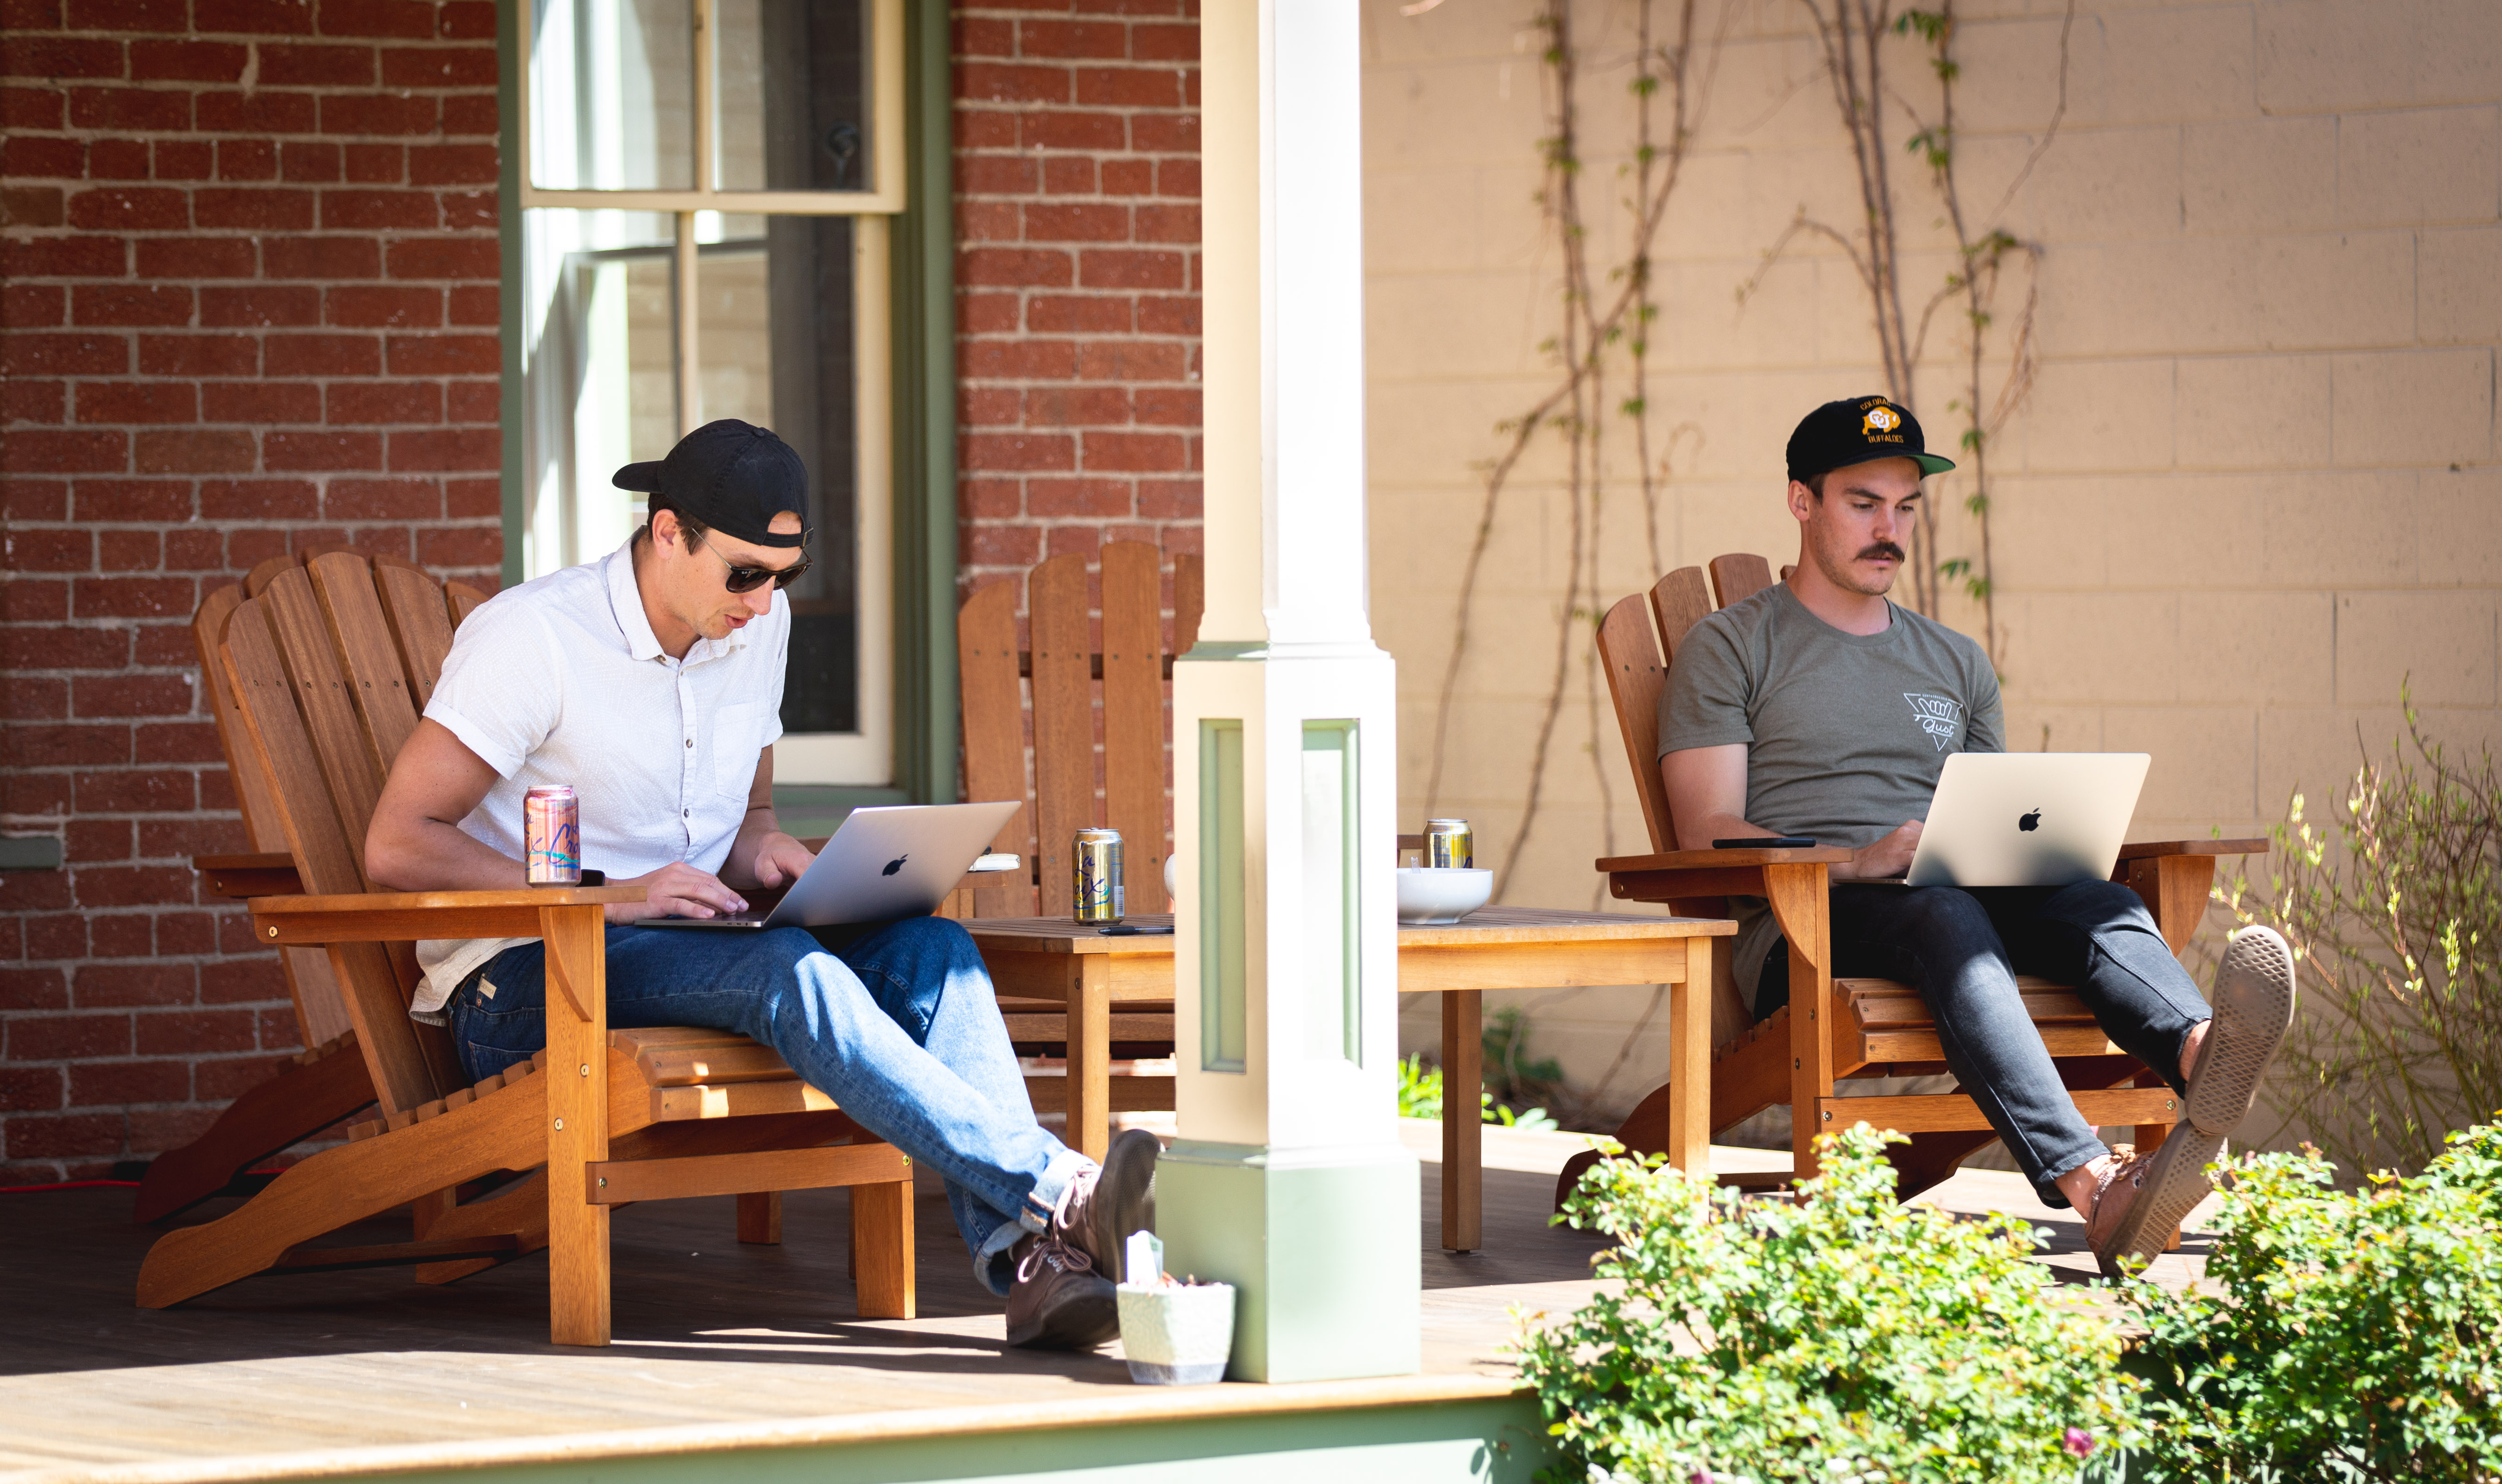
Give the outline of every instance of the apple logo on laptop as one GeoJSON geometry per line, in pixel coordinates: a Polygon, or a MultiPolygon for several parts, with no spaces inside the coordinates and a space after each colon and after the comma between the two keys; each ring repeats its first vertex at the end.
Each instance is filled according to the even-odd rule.
{"type": "MultiPolygon", "coordinates": [[[[885,865],[881,873],[882,876],[892,876],[897,873],[908,860],[908,854],[898,857],[885,865]]],[[[2028,824],[2027,828],[2033,827],[2028,824]]]]}
{"type": "Polygon", "coordinates": [[[2029,832],[2037,830],[2040,823],[2042,811],[2038,808],[2021,816],[2018,822],[2019,831],[2029,832]]]}

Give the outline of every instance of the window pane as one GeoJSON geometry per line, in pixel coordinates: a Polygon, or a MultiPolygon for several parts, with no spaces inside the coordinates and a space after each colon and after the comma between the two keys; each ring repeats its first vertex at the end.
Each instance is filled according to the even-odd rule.
{"type": "Polygon", "coordinates": [[[794,624],[782,716],[794,733],[849,733],[861,730],[854,223],[850,218],[697,213],[693,304],[677,305],[674,219],[663,214],[532,209],[524,213],[525,576],[597,558],[621,544],[644,520],[643,496],[614,489],[609,478],[622,463],[663,457],[683,427],[732,417],[772,428],[795,450],[809,472],[810,572],[788,590],[794,624]],[[698,407],[679,408],[677,366],[692,343],[698,407]]]}
{"type": "Polygon", "coordinates": [[[677,436],[673,222],[659,214],[532,210],[524,214],[525,575],[533,577],[598,556],[620,545],[642,521],[642,496],[616,489],[609,478],[622,463],[663,456],[677,436]]]}
{"type": "Polygon", "coordinates": [[[852,222],[846,218],[754,217],[723,215],[721,240],[698,247],[697,357],[704,422],[730,416],[772,428],[799,454],[810,474],[811,571],[788,590],[794,621],[782,716],[787,731],[846,732],[858,730],[857,476],[852,222]]]}
{"type": "Polygon", "coordinates": [[[869,189],[876,184],[869,179],[866,7],[862,0],[716,0],[716,181],[718,189],[869,189]]]}
{"type": "Polygon", "coordinates": [[[693,0],[532,0],[529,117],[532,185],[549,189],[693,189],[693,0]]]}

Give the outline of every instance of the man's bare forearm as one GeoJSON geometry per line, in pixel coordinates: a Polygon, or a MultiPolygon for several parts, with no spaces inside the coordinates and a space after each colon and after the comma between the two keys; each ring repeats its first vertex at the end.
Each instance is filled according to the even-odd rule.
{"type": "Polygon", "coordinates": [[[453,825],[426,817],[414,822],[370,834],[367,868],[377,885],[399,891],[505,890],[524,884],[526,873],[522,863],[471,837],[453,825]]]}

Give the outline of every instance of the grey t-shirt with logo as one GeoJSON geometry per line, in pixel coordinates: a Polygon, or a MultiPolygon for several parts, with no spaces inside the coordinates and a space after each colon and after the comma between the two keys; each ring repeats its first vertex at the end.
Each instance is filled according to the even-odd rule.
{"type": "MultiPolygon", "coordinates": [[[[1746,820],[1768,829],[1853,849],[1872,843],[1909,820],[1925,820],[1945,757],[1956,751],[1996,752],[2004,748],[2000,689],[1985,652],[1971,638],[1895,604],[1887,629],[1873,635],[1848,634],[1817,619],[1780,583],[1766,590],[1704,618],[1681,642],[1659,706],[1659,754],[1729,744],[1748,746],[1746,820]]],[[[1759,898],[1741,898],[1733,968],[1748,1003],[1778,928],[1759,898]]]]}

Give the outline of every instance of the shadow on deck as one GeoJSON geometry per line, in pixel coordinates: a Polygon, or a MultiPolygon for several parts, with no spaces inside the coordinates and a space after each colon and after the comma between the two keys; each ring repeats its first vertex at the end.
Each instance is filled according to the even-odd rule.
{"type": "MultiPolygon", "coordinates": [[[[1457,1256],[1439,1250],[1434,1125],[1404,1130],[1426,1163],[1421,1219],[1424,1376],[1395,1380],[1170,1389],[1133,1386],[1117,1351],[1062,1356],[1005,1348],[999,1302],[977,1285],[934,1180],[917,1197],[920,1318],[862,1322],[853,1313],[842,1191],[788,1196],[781,1246],[741,1246],[728,1197],[627,1207],[614,1221],[614,1346],[591,1351],[547,1344],[544,1258],[529,1258],[444,1289],[418,1286],[403,1268],[251,1279],[166,1312],[134,1308],[131,1286],[154,1230],[130,1226],[126,1190],[0,1197],[0,1262],[12,1278],[11,1323],[0,1333],[0,1482],[418,1475],[451,1469],[573,1467],[596,1459],[698,1460],[724,1450],[788,1460],[814,1480],[953,1476],[995,1443],[1024,1470],[1071,1479],[1118,1464],[1125,1436],[1133,1466],[1197,1459],[1194,1479],[1275,1469],[1279,1445],[1310,1464],[1343,1445],[1372,1480],[1405,1476],[1379,1448],[1418,1428],[1439,1476],[1525,1478],[1536,1424],[1504,1354],[1516,1307],[1560,1312],[1589,1294],[1597,1238],[1545,1224],[1556,1171],[1583,1138],[1488,1129],[1483,1251],[1457,1256]],[[946,1468],[907,1456],[913,1444],[952,1449],[946,1468]],[[1232,1433],[1259,1428],[1257,1448],[1232,1433]]],[[[2042,1210],[2017,1176],[1971,1170],[1927,1197],[1954,1209],[2014,1209],[2056,1233],[2047,1261],[2067,1277],[2091,1274],[2071,1213],[2042,1210]]],[[[344,1240],[397,1240],[402,1223],[381,1221],[344,1240]]],[[[1730,1168],[1768,1157],[1720,1150],[1730,1168]]],[[[2170,1277],[2185,1282],[2192,1264],[2172,1258],[2170,1277]]]]}

